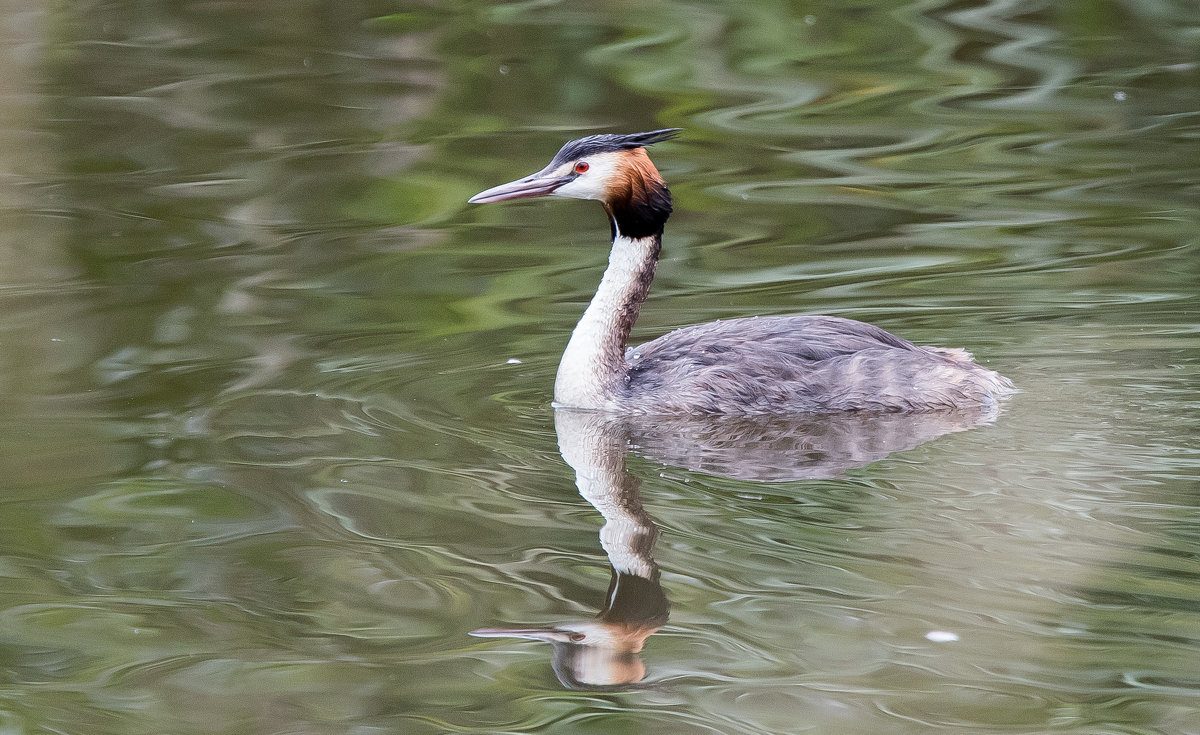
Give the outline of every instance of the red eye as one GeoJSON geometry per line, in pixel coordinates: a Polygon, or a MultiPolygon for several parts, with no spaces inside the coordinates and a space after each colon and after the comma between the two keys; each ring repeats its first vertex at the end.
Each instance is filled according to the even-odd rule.
{"type": "Polygon", "coordinates": [[[578,174],[582,174],[588,171],[590,166],[586,161],[581,161],[576,163],[574,167],[574,171],[578,174]]]}

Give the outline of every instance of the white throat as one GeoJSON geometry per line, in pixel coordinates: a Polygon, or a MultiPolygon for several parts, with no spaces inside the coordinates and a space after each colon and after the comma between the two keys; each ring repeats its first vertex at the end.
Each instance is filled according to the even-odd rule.
{"type": "Polygon", "coordinates": [[[617,232],[614,238],[608,264],[596,293],[575,328],[560,363],[555,384],[555,404],[562,406],[596,409],[615,408],[615,402],[624,388],[628,368],[625,358],[626,340],[648,292],[657,261],[661,240],[659,235],[636,239],[628,238],[617,232]]]}

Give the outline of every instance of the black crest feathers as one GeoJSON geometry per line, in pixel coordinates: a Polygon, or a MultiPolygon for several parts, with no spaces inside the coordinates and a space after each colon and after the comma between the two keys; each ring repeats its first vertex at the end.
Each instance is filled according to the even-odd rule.
{"type": "Polygon", "coordinates": [[[599,153],[614,152],[639,148],[676,137],[681,130],[677,127],[646,132],[627,134],[602,134],[590,136],[568,142],[560,149],[551,162],[551,167],[583,157],[599,153]]]}

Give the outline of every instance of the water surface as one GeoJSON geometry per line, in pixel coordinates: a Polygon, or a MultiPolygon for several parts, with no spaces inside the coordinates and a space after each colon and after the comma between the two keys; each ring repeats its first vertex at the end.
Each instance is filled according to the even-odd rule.
{"type": "Polygon", "coordinates": [[[1200,14],[1188,3],[1010,2],[732,3],[100,3],[55,8],[14,0],[2,28],[0,215],[0,730],[16,733],[541,733],[1200,733],[1200,579],[1199,434],[1200,14]],[[828,313],[868,320],[918,342],[967,348],[1023,388],[990,423],[759,428],[576,426],[549,407],[556,360],[605,263],[608,229],[595,203],[556,201],[466,206],[470,194],[541,168],[563,141],[586,133],[684,127],[684,136],[653,151],[676,196],[658,279],[635,336],[646,340],[685,323],[753,314],[828,313]],[[628,650],[578,668],[579,650],[528,638],[471,637],[480,628],[542,629],[602,623],[625,630],[628,650]],[[576,486],[578,467],[601,468],[598,484],[576,486]]]}

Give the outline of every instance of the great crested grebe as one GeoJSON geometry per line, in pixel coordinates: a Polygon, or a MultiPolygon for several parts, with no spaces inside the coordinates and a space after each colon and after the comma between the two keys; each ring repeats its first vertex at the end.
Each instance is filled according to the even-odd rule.
{"type": "Polygon", "coordinates": [[[646,414],[743,414],[828,413],[846,411],[921,411],[990,407],[1016,390],[1008,379],[973,362],[971,355],[962,349],[917,346],[876,326],[840,317],[799,315],[738,318],[685,327],[628,350],[625,344],[650,289],[660,251],[664,226],[673,208],[669,191],[644,147],[674,137],[680,129],[664,129],[642,133],[593,135],[566,143],[542,171],[476,194],[468,202],[483,203],[548,195],[601,201],[609,216],[613,238],[609,263],[596,293],[573,332],[556,373],[554,400],[560,406],[646,414]]]}

